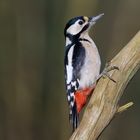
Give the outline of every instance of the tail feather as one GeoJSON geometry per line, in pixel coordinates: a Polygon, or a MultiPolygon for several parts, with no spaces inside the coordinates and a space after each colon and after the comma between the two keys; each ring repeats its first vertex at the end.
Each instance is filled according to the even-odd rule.
{"type": "Polygon", "coordinates": [[[71,125],[72,123],[73,129],[73,133],[75,130],[78,126],[79,120],[79,116],[77,112],[76,103],[74,103],[74,106],[70,109],[69,118],[71,125]]]}

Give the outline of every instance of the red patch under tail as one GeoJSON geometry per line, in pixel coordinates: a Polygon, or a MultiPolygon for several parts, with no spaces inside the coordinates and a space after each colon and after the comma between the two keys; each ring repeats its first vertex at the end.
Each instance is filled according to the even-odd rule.
{"type": "Polygon", "coordinates": [[[79,113],[85,104],[87,100],[87,98],[92,92],[93,89],[94,91],[95,86],[93,87],[89,87],[81,90],[77,90],[75,93],[76,106],[77,108],[77,113],[79,113]]]}

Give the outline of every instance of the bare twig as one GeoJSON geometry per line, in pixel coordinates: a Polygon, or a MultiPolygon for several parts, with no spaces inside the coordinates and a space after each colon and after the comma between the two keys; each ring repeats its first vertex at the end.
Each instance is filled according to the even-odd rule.
{"type": "Polygon", "coordinates": [[[134,103],[132,102],[130,102],[118,108],[117,112],[115,113],[121,113],[131,107],[134,103]]]}
{"type": "Polygon", "coordinates": [[[119,70],[114,70],[108,73],[112,76],[111,77],[117,82],[115,83],[113,82],[106,77],[107,78],[102,78],[100,79],[88,104],[80,124],[76,131],[73,134],[70,139],[71,140],[96,140],[109,123],[117,112],[121,112],[123,111],[132,105],[131,103],[128,104],[123,106],[118,109],[118,102],[122,96],[123,92],[127,85],[130,80],[140,67],[140,32],[138,32],[134,38],[114,57],[110,63],[112,66],[116,66],[119,67],[119,70]]]}

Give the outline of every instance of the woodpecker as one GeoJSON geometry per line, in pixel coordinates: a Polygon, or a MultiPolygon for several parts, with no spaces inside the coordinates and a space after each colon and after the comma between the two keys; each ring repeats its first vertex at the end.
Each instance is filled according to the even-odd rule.
{"type": "Polygon", "coordinates": [[[78,124],[78,117],[80,112],[86,103],[88,97],[94,89],[98,78],[100,74],[100,70],[101,64],[100,56],[97,48],[94,42],[89,35],[89,29],[95,24],[97,20],[101,18],[104,14],[100,14],[100,15],[93,17],[81,16],[73,18],[66,24],[64,31],[65,39],[66,43],[65,48],[65,56],[64,60],[65,74],[65,81],[67,96],[67,98],[69,106],[69,115],[70,123],[71,121],[73,127],[73,131],[77,128],[78,124]]]}

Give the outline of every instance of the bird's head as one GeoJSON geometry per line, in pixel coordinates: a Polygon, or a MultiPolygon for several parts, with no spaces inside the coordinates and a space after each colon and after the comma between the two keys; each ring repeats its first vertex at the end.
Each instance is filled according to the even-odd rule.
{"type": "Polygon", "coordinates": [[[92,25],[94,25],[98,19],[99,19],[105,14],[100,14],[100,15],[92,17],[81,16],[73,18],[71,20],[70,19],[66,25],[65,29],[64,30],[64,35],[67,36],[69,34],[73,36],[74,35],[78,35],[79,33],[79,35],[83,33],[88,32],[88,31],[92,25]]]}

